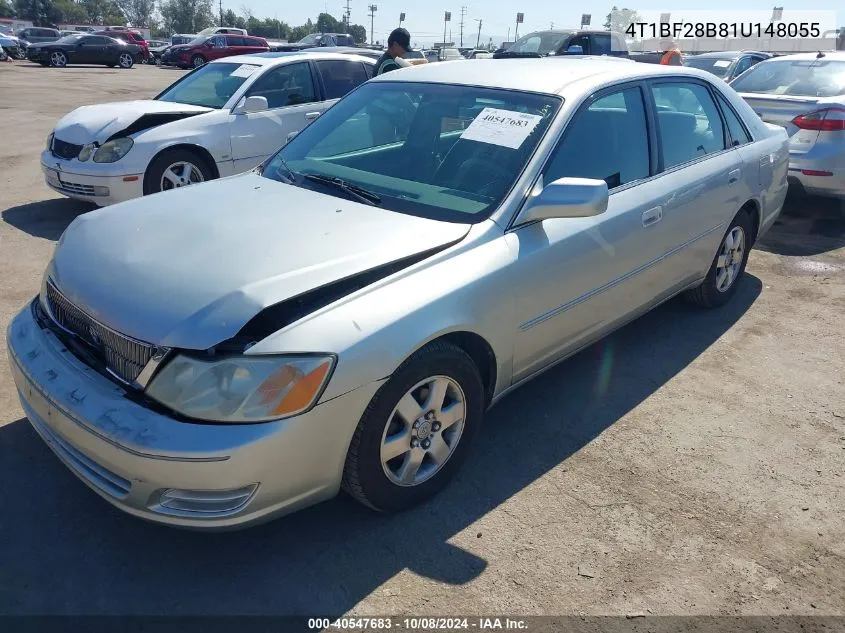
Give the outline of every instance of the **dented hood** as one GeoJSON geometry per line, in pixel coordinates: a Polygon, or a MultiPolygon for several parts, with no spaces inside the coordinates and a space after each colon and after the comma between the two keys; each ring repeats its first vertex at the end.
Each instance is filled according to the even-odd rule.
{"type": "Polygon", "coordinates": [[[48,275],[69,300],[109,327],[137,339],[164,346],[204,350],[230,338],[263,309],[329,283],[461,240],[471,226],[420,218],[354,202],[264,178],[252,173],[131,201],[81,215],[68,227],[59,242],[48,275]]]}
{"type": "Polygon", "coordinates": [[[93,142],[102,143],[127,130],[132,134],[131,125],[137,127],[138,121],[145,117],[152,117],[142,129],[211,111],[211,108],[154,100],[140,100],[84,106],[76,109],[61,119],[55,129],[56,137],[65,142],[82,145],[93,142]]]}

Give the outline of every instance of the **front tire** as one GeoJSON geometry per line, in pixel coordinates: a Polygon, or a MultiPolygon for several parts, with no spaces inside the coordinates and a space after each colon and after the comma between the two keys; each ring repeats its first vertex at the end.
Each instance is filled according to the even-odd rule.
{"type": "Polygon", "coordinates": [[[155,158],[148,167],[144,181],[144,195],[180,188],[214,179],[216,177],[211,167],[203,157],[196,152],[186,149],[177,149],[164,152],[155,158]]]}
{"type": "Polygon", "coordinates": [[[67,56],[61,51],[52,51],[50,54],[49,62],[52,67],[56,67],[61,68],[67,66],[67,56]]]}
{"type": "Polygon", "coordinates": [[[734,218],[720,243],[719,249],[702,284],[686,293],[686,298],[700,307],[715,308],[726,304],[734,295],[745,270],[752,242],[753,229],[751,216],[742,209],[734,218]]]}
{"type": "Polygon", "coordinates": [[[436,342],[421,349],[404,362],[374,396],[358,424],[347,453],[342,482],[343,488],[358,501],[378,511],[389,512],[404,510],[434,496],[454,477],[466,457],[481,424],[485,407],[485,389],[477,367],[463,350],[447,342],[436,342]]]}
{"type": "Polygon", "coordinates": [[[200,55],[194,55],[191,60],[193,68],[197,68],[203,66],[206,62],[205,58],[200,55]]]}

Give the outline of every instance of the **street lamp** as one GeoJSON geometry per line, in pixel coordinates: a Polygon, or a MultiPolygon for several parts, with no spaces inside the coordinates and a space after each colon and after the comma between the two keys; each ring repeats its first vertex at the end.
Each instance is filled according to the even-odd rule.
{"type": "Polygon", "coordinates": [[[367,8],[369,8],[371,20],[371,44],[374,44],[374,16],[377,11],[377,5],[372,4],[367,8]]]}

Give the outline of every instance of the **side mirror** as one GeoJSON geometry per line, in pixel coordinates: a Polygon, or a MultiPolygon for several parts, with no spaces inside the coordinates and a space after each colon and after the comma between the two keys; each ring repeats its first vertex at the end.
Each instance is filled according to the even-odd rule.
{"type": "Polygon", "coordinates": [[[570,45],[567,50],[568,55],[569,54],[579,54],[577,55],[583,54],[583,47],[579,45],[570,45]]]}
{"type": "Polygon", "coordinates": [[[299,131],[293,131],[287,135],[286,142],[287,143],[288,143],[294,138],[298,135],[299,131]]]}
{"type": "Polygon", "coordinates": [[[606,211],[609,199],[607,183],[603,180],[579,178],[562,178],[543,186],[541,181],[534,190],[542,188],[539,192],[531,195],[516,220],[516,226],[553,218],[566,218],[589,217],[599,215],[606,211]]]}
{"type": "Polygon", "coordinates": [[[245,101],[239,109],[239,113],[245,113],[245,114],[261,112],[267,110],[269,107],[266,97],[260,96],[250,96],[245,98],[245,101]]]}

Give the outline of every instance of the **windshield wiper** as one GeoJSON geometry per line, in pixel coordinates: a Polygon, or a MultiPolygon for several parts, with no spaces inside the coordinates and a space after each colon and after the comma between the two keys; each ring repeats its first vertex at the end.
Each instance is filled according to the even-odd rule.
{"type": "Polygon", "coordinates": [[[381,203],[381,197],[373,192],[343,180],[337,177],[333,177],[317,174],[303,174],[303,178],[312,181],[333,187],[346,193],[360,202],[376,206],[381,203]]]}

